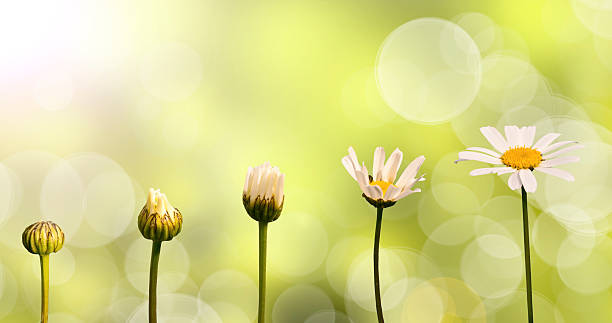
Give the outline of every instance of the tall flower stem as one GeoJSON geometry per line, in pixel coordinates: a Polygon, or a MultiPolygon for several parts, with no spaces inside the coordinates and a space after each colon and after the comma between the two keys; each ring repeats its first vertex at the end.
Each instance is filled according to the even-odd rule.
{"type": "Polygon", "coordinates": [[[48,310],[49,288],[49,255],[40,255],[41,280],[41,323],[48,323],[48,310]]]}
{"type": "Polygon", "coordinates": [[[377,315],[379,323],[383,323],[384,322],[382,305],[381,298],[379,276],[379,249],[381,229],[382,222],[383,208],[378,206],[377,211],[377,216],[375,234],[373,254],[374,272],[374,278],[375,298],[377,315]]]}
{"type": "Polygon", "coordinates": [[[157,323],[157,315],[156,306],[157,294],[156,292],[157,288],[157,284],[158,266],[161,247],[162,241],[157,241],[153,240],[152,249],[150,268],[149,289],[149,323],[157,323]]]}
{"type": "Polygon", "coordinates": [[[264,221],[259,221],[259,294],[258,317],[258,323],[265,323],[265,310],[266,276],[266,263],[267,241],[267,227],[268,223],[264,221]]]}
{"type": "Polygon", "coordinates": [[[522,204],[523,220],[524,242],[525,265],[526,283],[527,298],[528,320],[529,323],[533,323],[533,310],[532,293],[531,270],[530,252],[529,233],[528,209],[527,198],[527,193],[523,187],[521,187],[522,195],[522,204]]]}

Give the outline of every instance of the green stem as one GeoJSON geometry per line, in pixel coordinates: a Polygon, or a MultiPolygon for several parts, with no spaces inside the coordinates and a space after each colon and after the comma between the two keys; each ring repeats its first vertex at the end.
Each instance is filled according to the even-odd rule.
{"type": "Polygon", "coordinates": [[[382,305],[381,298],[379,276],[379,249],[381,228],[383,211],[382,206],[377,209],[377,216],[375,234],[373,255],[374,269],[374,282],[375,294],[376,308],[378,320],[379,323],[383,323],[384,322],[382,305]]]}
{"type": "Polygon", "coordinates": [[[533,310],[532,293],[531,270],[530,252],[529,233],[528,209],[527,198],[527,194],[524,188],[521,186],[522,196],[523,225],[524,236],[525,262],[526,282],[527,298],[528,320],[529,323],[533,323],[533,310]]]}
{"type": "Polygon", "coordinates": [[[49,255],[40,255],[41,279],[41,323],[48,323],[48,310],[49,288],[49,255]]]}
{"type": "Polygon", "coordinates": [[[162,241],[153,241],[150,267],[149,290],[149,323],[157,323],[156,298],[157,300],[156,293],[157,285],[158,267],[161,245],[162,241]]]}
{"type": "Polygon", "coordinates": [[[259,294],[258,317],[258,323],[265,323],[265,302],[266,280],[266,269],[267,235],[267,222],[261,221],[259,223],[259,294]]]}

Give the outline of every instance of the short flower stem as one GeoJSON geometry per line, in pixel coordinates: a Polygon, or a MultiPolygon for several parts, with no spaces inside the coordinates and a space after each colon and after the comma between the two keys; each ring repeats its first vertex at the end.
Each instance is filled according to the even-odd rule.
{"type": "Polygon", "coordinates": [[[379,249],[381,228],[383,211],[383,207],[377,207],[377,216],[375,234],[373,254],[374,270],[374,282],[375,294],[376,308],[378,320],[379,323],[383,323],[384,322],[382,305],[381,298],[379,276],[379,249]]]}
{"type": "Polygon", "coordinates": [[[267,227],[268,223],[264,221],[259,221],[259,294],[258,317],[258,323],[265,323],[265,310],[266,276],[266,269],[267,227]]]}
{"type": "Polygon", "coordinates": [[[150,267],[149,290],[149,323],[157,323],[156,300],[157,279],[159,258],[160,254],[161,246],[162,241],[153,241],[150,267]]]}
{"type": "Polygon", "coordinates": [[[521,186],[522,196],[523,225],[524,237],[525,270],[526,278],[527,304],[528,314],[528,322],[533,323],[533,310],[532,293],[531,270],[530,253],[529,232],[528,211],[527,198],[527,194],[524,188],[521,186]]]}
{"type": "Polygon", "coordinates": [[[40,255],[41,279],[41,323],[48,323],[48,310],[49,288],[49,255],[40,255]]]}

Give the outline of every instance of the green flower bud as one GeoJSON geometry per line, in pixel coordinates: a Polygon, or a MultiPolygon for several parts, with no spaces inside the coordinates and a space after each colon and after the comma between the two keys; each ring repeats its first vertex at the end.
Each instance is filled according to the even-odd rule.
{"type": "Polygon", "coordinates": [[[181,232],[183,219],[179,210],[172,207],[168,201],[166,196],[158,190],[153,190],[151,187],[147,201],[140,213],[138,219],[138,226],[140,231],[145,238],[155,241],[167,241],[171,240],[181,232]]]}
{"type": "Polygon", "coordinates": [[[64,233],[58,225],[50,221],[39,221],[27,227],[22,234],[22,242],[25,248],[32,254],[47,255],[51,253],[57,252],[63,247],[64,239],[64,233]]]}
{"type": "Polygon", "coordinates": [[[271,222],[277,220],[281,213],[284,203],[284,179],[285,175],[281,173],[277,167],[273,167],[268,162],[254,168],[249,167],[243,191],[243,203],[246,210],[250,217],[259,222],[271,222]]]}

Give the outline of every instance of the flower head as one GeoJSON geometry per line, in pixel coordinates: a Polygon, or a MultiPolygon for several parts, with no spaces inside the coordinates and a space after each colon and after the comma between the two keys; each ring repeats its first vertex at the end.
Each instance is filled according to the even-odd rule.
{"type": "Polygon", "coordinates": [[[552,142],[561,135],[557,133],[550,133],[543,136],[534,143],[536,127],[532,126],[520,128],[516,126],[505,126],[505,137],[495,128],[488,126],[479,129],[485,137],[497,151],[479,147],[471,147],[459,153],[459,158],[456,162],[468,160],[473,160],[504,166],[475,169],[469,173],[473,176],[495,173],[499,175],[511,173],[508,182],[509,186],[513,191],[523,186],[526,192],[534,192],[537,187],[537,182],[533,172],[537,171],[562,178],[568,181],[573,181],[574,177],[566,171],[553,167],[564,164],[579,161],[579,157],[575,156],[557,157],[565,152],[584,147],[573,141],[552,142]]]}
{"type": "Polygon", "coordinates": [[[141,211],[138,218],[138,226],[140,231],[145,238],[156,241],[169,241],[181,232],[183,219],[180,211],[172,206],[167,199],[166,195],[157,190],[150,188],[148,197],[145,205],[141,211]]]}
{"type": "Polygon", "coordinates": [[[64,234],[58,225],[50,221],[39,221],[27,227],[22,234],[22,242],[25,248],[32,254],[47,255],[51,253],[57,252],[63,247],[64,239],[64,234]]]}
{"type": "Polygon", "coordinates": [[[249,216],[257,221],[270,222],[275,221],[280,216],[284,202],[284,181],[285,175],[281,173],[278,167],[272,167],[269,162],[263,164],[255,167],[249,167],[246,178],[243,190],[243,204],[249,216]]]}
{"type": "Polygon", "coordinates": [[[417,172],[425,160],[425,156],[420,156],[413,160],[406,168],[397,181],[395,180],[402,161],[403,155],[401,151],[397,149],[390,155],[388,160],[385,163],[385,152],[383,147],[377,147],[374,154],[373,172],[370,176],[364,162],[360,165],[353,147],[348,148],[349,155],[343,157],[342,162],[348,172],[358,183],[363,193],[364,198],[372,205],[376,207],[388,207],[393,205],[399,200],[413,193],[420,192],[418,188],[413,190],[412,187],[416,182],[424,180],[424,175],[416,177],[417,172]]]}

